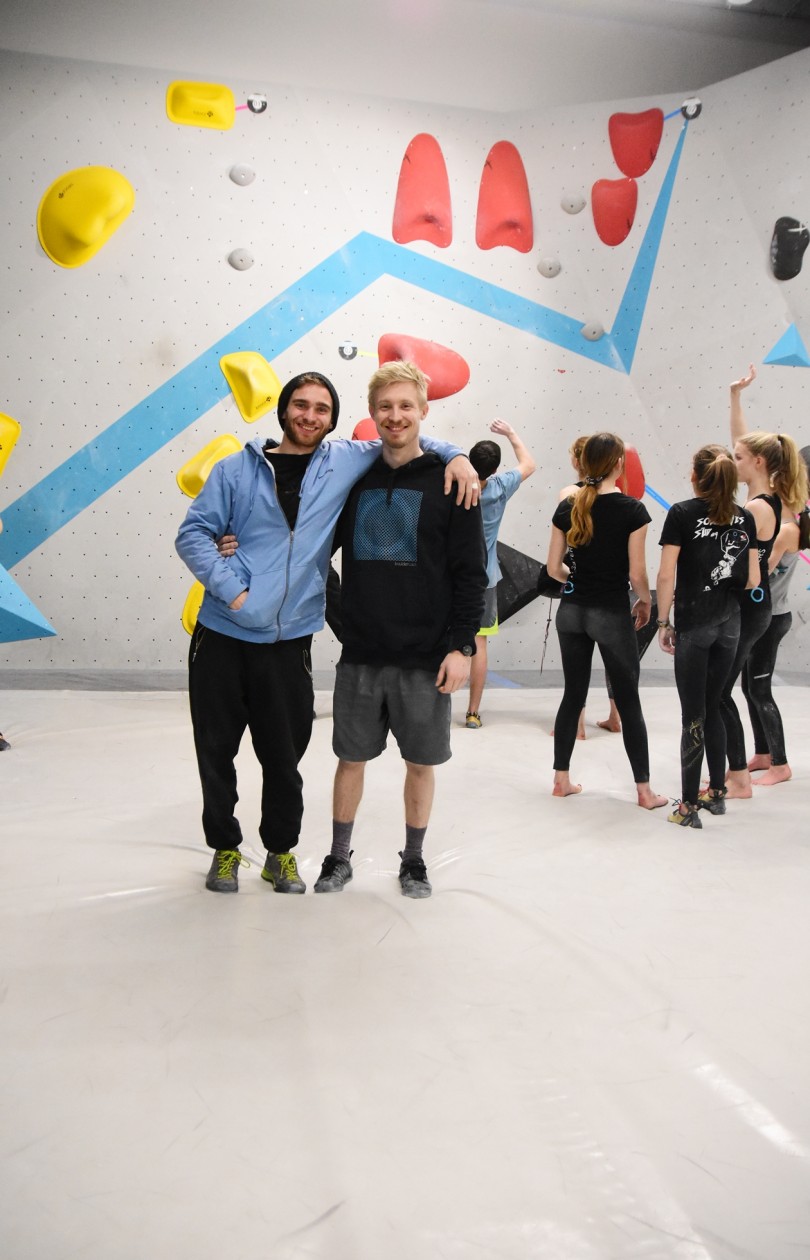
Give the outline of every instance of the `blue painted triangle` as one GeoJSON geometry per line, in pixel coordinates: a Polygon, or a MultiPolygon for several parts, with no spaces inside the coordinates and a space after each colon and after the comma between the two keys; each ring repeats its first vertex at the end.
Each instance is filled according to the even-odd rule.
{"type": "Polygon", "coordinates": [[[28,639],[54,636],[58,633],[39,612],[4,568],[0,567],[0,642],[13,642],[28,639]]]}
{"type": "Polygon", "coordinates": [[[765,364],[806,367],[810,367],[810,357],[801,337],[795,324],[791,324],[787,330],[764,359],[765,364]]]}

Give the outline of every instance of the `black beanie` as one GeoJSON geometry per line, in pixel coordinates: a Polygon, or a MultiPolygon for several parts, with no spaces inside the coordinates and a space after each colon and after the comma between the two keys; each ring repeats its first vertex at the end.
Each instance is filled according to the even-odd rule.
{"type": "Polygon", "coordinates": [[[279,396],[277,411],[279,422],[283,430],[284,424],[284,416],[291,397],[294,391],[307,382],[306,378],[310,378],[327,389],[332,401],[332,417],[330,431],[335,429],[339,414],[340,405],[338,395],[331,381],[319,372],[305,372],[296,376],[285,384],[279,396]]]}

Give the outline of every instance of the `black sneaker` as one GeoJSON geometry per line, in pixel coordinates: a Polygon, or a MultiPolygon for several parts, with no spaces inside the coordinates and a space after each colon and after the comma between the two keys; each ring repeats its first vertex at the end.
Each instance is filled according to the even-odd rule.
{"type": "Polygon", "coordinates": [[[681,814],[680,809],[681,801],[677,800],[672,802],[675,808],[674,812],[667,816],[667,822],[684,827],[690,827],[696,829],[702,829],[702,823],[698,813],[697,807],[689,805],[687,814],[681,814]]]}
{"type": "Polygon", "coordinates": [[[700,793],[697,800],[697,808],[706,810],[712,814],[717,816],[726,814],[726,808],[725,797],[728,789],[724,787],[721,789],[710,789],[700,793]]]}
{"type": "Polygon", "coordinates": [[[399,880],[403,895],[413,898],[425,898],[430,896],[432,892],[432,887],[428,879],[424,861],[420,859],[411,859],[405,860],[401,851],[399,855],[402,859],[399,875],[399,880]]]}
{"type": "Polygon", "coordinates": [[[0,734],[0,751],[6,750],[11,747],[10,743],[0,734]]]}
{"type": "Polygon", "coordinates": [[[271,883],[276,893],[303,894],[306,890],[306,885],[299,875],[295,856],[290,853],[274,854],[268,853],[261,875],[262,879],[271,883]]]}
{"type": "Polygon", "coordinates": [[[325,857],[319,877],[314,886],[314,893],[325,893],[333,891],[340,891],[353,877],[353,872],[351,864],[347,859],[336,857],[330,854],[325,857]]]}
{"type": "Polygon", "coordinates": [[[208,890],[226,893],[236,893],[238,889],[238,869],[240,865],[250,867],[250,862],[242,856],[239,850],[216,850],[205,883],[208,890]]]}

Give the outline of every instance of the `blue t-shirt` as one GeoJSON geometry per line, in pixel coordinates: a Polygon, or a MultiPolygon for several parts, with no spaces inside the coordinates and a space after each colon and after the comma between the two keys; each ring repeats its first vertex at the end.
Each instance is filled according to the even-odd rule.
{"type": "Polygon", "coordinates": [[[499,529],[508,501],[521,485],[522,475],[518,468],[489,476],[481,494],[480,501],[485,544],[487,552],[487,567],[488,589],[497,585],[501,575],[496,546],[499,529]]]}

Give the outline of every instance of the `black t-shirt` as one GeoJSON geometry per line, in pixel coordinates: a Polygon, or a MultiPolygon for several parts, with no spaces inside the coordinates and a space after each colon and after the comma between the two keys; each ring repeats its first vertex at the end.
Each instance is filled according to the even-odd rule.
{"type": "Polygon", "coordinates": [[[673,504],[668,513],[661,534],[660,545],[675,545],[680,547],[677,563],[674,605],[675,628],[682,631],[701,626],[718,624],[728,618],[737,594],[745,588],[748,578],[749,548],[756,543],[756,526],[752,515],[747,509],[735,506],[733,518],[727,525],[716,525],[708,519],[706,501],[699,497],[673,504]]]}
{"type": "Polygon", "coordinates": [[[771,595],[770,591],[769,566],[770,557],[776,538],[781,526],[782,503],[779,497],[773,494],[761,494],[753,497],[765,502],[772,509],[775,519],[775,525],[773,533],[770,539],[758,539],[757,543],[760,571],[760,586],[763,591],[763,601],[766,606],[771,606],[771,595]]]}
{"type": "Polygon", "coordinates": [[[279,454],[274,447],[264,446],[264,453],[275,473],[276,490],[279,502],[291,530],[295,528],[300,501],[300,493],[301,485],[312,455],[279,454]]]}
{"type": "MultiPolygon", "coordinates": [[[[563,599],[627,611],[629,575],[628,542],[630,535],[650,522],[651,517],[641,502],[621,493],[609,492],[596,496],[592,509],[593,535],[591,542],[583,546],[569,548],[568,559],[572,572],[563,599]]],[[[552,519],[554,525],[567,535],[571,525],[571,500],[565,500],[558,505],[552,519]]]]}

